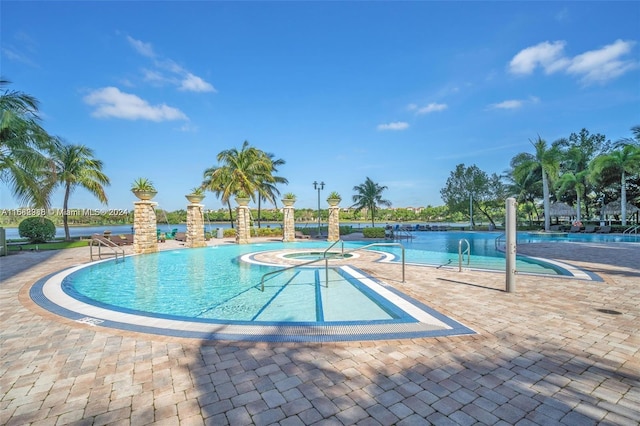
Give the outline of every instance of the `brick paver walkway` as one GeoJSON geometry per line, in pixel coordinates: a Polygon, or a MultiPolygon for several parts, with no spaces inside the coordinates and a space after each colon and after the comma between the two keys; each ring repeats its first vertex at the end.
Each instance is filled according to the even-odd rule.
{"type": "Polygon", "coordinates": [[[50,273],[88,260],[88,249],[16,254],[0,259],[0,424],[13,425],[112,424],[209,425],[291,425],[314,424],[341,425],[502,424],[632,425],[640,422],[640,245],[622,244],[612,245],[556,243],[519,247],[520,252],[562,260],[599,274],[603,282],[518,275],[516,293],[504,293],[504,273],[460,272],[445,269],[407,267],[407,283],[400,283],[394,266],[374,264],[362,269],[477,331],[477,335],[409,340],[318,344],[216,342],[180,339],[125,332],[75,323],[43,311],[28,298],[28,288],[38,279],[50,273]],[[621,315],[604,314],[597,309],[617,310],[621,315]]]}

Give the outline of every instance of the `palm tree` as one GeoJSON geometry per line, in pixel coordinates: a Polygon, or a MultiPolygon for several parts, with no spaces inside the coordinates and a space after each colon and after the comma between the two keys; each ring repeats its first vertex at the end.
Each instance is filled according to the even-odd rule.
{"type": "MultiPolygon", "coordinates": [[[[6,89],[0,96],[0,180],[5,182],[19,201],[37,207],[49,207],[48,203],[49,195],[42,181],[48,163],[45,153],[56,147],[57,141],[49,135],[39,124],[37,99],[25,93],[6,89]]],[[[8,80],[0,79],[0,87],[8,85],[8,80]]]]}
{"type": "Polygon", "coordinates": [[[261,183],[266,181],[273,168],[272,162],[265,153],[250,145],[245,140],[240,151],[235,148],[223,151],[218,154],[217,160],[221,165],[205,169],[202,187],[215,193],[222,202],[228,205],[231,223],[233,228],[233,220],[230,197],[244,191],[254,202],[261,183]]]}
{"type": "Polygon", "coordinates": [[[566,169],[560,176],[558,180],[558,193],[563,194],[571,190],[575,190],[576,194],[576,220],[581,222],[581,211],[582,201],[587,189],[587,178],[589,174],[588,167],[589,159],[585,150],[578,146],[571,146],[564,154],[564,168],[566,169]]]}
{"type": "Polygon", "coordinates": [[[55,175],[53,177],[56,183],[64,186],[63,219],[65,234],[65,240],[71,240],[68,225],[68,204],[69,198],[74,189],[78,186],[84,188],[97,197],[100,202],[106,204],[108,200],[103,186],[108,186],[110,182],[109,178],[103,173],[102,169],[103,165],[102,161],[95,159],[93,150],[83,145],[62,145],[52,152],[52,160],[54,164],[55,175]]]}
{"type": "MultiPolygon", "coordinates": [[[[606,170],[615,172],[620,178],[621,223],[624,227],[627,223],[627,214],[626,210],[627,198],[626,192],[627,180],[627,176],[636,173],[640,172],[640,144],[636,144],[633,140],[629,139],[618,142],[617,149],[607,154],[601,155],[595,158],[591,164],[591,175],[593,179],[598,179],[602,173],[606,170]]],[[[640,126],[636,126],[633,130],[636,138],[640,140],[640,126]]]]}
{"type": "Polygon", "coordinates": [[[288,184],[288,180],[286,178],[272,175],[278,171],[278,167],[287,163],[282,159],[278,159],[274,160],[274,154],[270,153],[264,153],[271,163],[271,170],[268,175],[263,176],[263,181],[259,183],[257,200],[258,204],[258,227],[261,228],[261,200],[272,202],[277,209],[277,198],[280,194],[280,192],[275,185],[280,184],[288,184]]]}
{"type": "Polygon", "coordinates": [[[372,226],[376,226],[374,221],[376,208],[380,205],[388,207],[391,207],[391,202],[382,198],[382,192],[388,189],[386,186],[381,186],[374,182],[368,177],[367,177],[364,183],[353,187],[353,190],[357,192],[352,198],[354,203],[352,207],[355,207],[354,214],[365,208],[369,210],[371,214],[372,226]]]}
{"type": "Polygon", "coordinates": [[[575,174],[572,172],[566,172],[561,175],[558,181],[558,192],[561,194],[566,192],[570,189],[574,189],[576,193],[576,220],[581,222],[581,201],[585,193],[585,179],[588,174],[588,170],[584,170],[575,174]]]}
{"type": "Polygon", "coordinates": [[[515,196],[519,204],[528,215],[530,225],[532,225],[533,219],[532,215],[539,219],[539,215],[535,200],[542,193],[541,182],[541,174],[533,172],[524,168],[518,168],[518,163],[513,161],[518,157],[514,157],[511,162],[511,169],[505,173],[505,178],[512,182],[507,186],[507,191],[515,196]]]}
{"type": "Polygon", "coordinates": [[[559,160],[561,152],[556,143],[551,145],[551,147],[547,147],[547,142],[539,137],[536,141],[531,141],[535,150],[535,154],[525,153],[520,153],[513,158],[511,163],[515,165],[513,172],[522,175],[537,173],[541,173],[543,192],[543,199],[544,217],[545,223],[544,228],[547,232],[550,227],[550,181],[554,179],[558,173],[560,162],[559,160]]]}

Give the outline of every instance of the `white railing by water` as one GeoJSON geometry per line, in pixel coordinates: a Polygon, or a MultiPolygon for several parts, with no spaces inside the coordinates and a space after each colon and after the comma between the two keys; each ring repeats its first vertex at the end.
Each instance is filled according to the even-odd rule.
{"type": "Polygon", "coordinates": [[[105,237],[97,234],[93,234],[89,245],[90,247],[90,258],[93,262],[94,253],[92,248],[97,245],[98,251],[97,256],[100,260],[102,257],[102,253],[101,248],[104,247],[108,248],[115,257],[116,262],[118,261],[118,257],[120,254],[122,262],[124,261],[125,255],[124,249],[105,237]]]}
{"type": "Polygon", "coordinates": [[[627,235],[636,234],[637,236],[639,229],[640,231],[640,224],[638,224],[630,227],[623,231],[623,235],[627,235]]]}
{"type": "Polygon", "coordinates": [[[459,272],[463,271],[462,270],[462,265],[465,254],[466,254],[467,262],[466,261],[467,266],[469,265],[470,261],[470,244],[468,240],[466,239],[463,239],[459,240],[458,248],[459,260],[459,272]],[[463,244],[465,243],[466,247],[463,251],[463,244]]]}

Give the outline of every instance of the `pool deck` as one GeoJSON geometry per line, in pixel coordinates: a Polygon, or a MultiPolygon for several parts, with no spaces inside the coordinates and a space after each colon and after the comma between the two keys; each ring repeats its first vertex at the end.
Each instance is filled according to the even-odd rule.
{"type": "MultiPolygon", "coordinates": [[[[359,264],[358,268],[477,331],[475,335],[398,340],[330,343],[281,343],[206,341],[134,333],[78,323],[41,310],[28,296],[29,287],[45,275],[89,261],[88,247],[50,252],[25,252],[0,258],[0,425],[112,424],[209,425],[279,424],[374,425],[467,424],[639,424],[640,416],[640,244],[542,243],[519,246],[519,253],[566,262],[598,275],[603,281],[588,281],[562,277],[516,276],[516,293],[505,293],[505,273],[462,271],[455,269],[407,266],[405,284],[400,281],[400,266],[381,263],[359,264]]],[[[168,240],[160,249],[178,249],[178,242],[168,240]]],[[[212,239],[211,244],[230,242],[212,239]]]]}

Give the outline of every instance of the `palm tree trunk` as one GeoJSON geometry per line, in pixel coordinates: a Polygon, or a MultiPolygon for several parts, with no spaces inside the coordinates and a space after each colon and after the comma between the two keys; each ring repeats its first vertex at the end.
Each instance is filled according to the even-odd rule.
{"type": "Polygon", "coordinates": [[[65,234],[65,241],[71,241],[68,223],[68,201],[70,194],[70,185],[68,182],[65,186],[65,192],[63,206],[63,222],[65,234]]]}
{"type": "Polygon", "coordinates": [[[543,168],[542,172],[543,188],[543,196],[544,218],[544,230],[549,232],[550,226],[550,215],[549,217],[550,209],[549,190],[549,186],[548,177],[546,172],[543,168]]]}
{"type": "Polygon", "coordinates": [[[230,201],[227,201],[229,212],[231,228],[233,229],[234,227],[233,213],[230,201]]]}
{"type": "Polygon", "coordinates": [[[258,214],[257,216],[258,228],[261,228],[261,200],[262,198],[259,194],[258,196],[258,214]]]}
{"type": "Polygon", "coordinates": [[[627,211],[626,206],[627,202],[626,191],[626,176],[624,168],[621,174],[621,217],[622,215],[621,222],[622,226],[626,226],[627,222],[627,211]]]}

